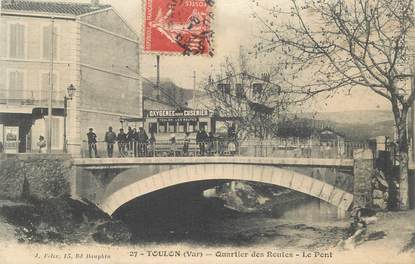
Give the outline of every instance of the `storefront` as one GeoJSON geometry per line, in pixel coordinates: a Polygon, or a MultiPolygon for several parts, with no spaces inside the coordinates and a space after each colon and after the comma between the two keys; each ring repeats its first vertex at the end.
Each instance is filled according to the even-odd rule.
{"type": "Polygon", "coordinates": [[[32,123],[31,115],[27,114],[20,114],[0,113],[0,144],[1,142],[0,150],[5,153],[12,154],[19,153],[30,152],[30,145],[31,139],[30,134],[30,130],[32,123]]]}
{"type": "MultiPolygon", "coordinates": [[[[46,138],[48,121],[47,112],[40,109],[34,109],[30,108],[20,113],[0,113],[0,142],[1,144],[0,149],[5,153],[9,154],[38,152],[37,143],[40,135],[46,138]]],[[[63,149],[63,118],[61,110],[54,110],[51,123],[52,129],[51,142],[52,151],[57,152],[61,152],[63,149]]]]}
{"type": "Polygon", "coordinates": [[[4,124],[0,124],[0,145],[1,143],[0,149],[5,153],[18,153],[19,145],[19,127],[13,126],[5,126],[4,124]]]}
{"type": "Polygon", "coordinates": [[[195,109],[193,110],[151,110],[145,111],[145,119],[144,128],[147,132],[155,134],[157,138],[164,139],[170,138],[171,134],[175,134],[177,138],[182,138],[187,131],[193,136],[200,129],[204,128],[209,133],[212,129],[211,112],[206,109],[195,109]]]}

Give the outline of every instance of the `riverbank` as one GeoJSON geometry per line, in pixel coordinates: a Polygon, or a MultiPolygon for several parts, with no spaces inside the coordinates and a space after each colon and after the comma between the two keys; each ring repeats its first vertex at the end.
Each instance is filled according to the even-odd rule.
{"type": "Polygon", "coordinates": [[[67,263],[91,263],[98,258],[104,263],[136,263],[139,259],[141,263],[149,263],[155,260],[159,263],[170,263],[180,258],[161,256],[167,252],[179,252],[181,258],[187,252],[198,252],[204,255],[200,258],[192,258],[192,263],[234,263],[245,261],[252,263],[385,263],[412,263],[415,258],[415,211],[378,213],[376,221],[368,226],[368,233],[383,231],[387,236],[377,240],[366,241],[352,249],[343,250],[335,246],[343,238],[349,222],[342,221],[311,223],[300,223],[300,218],[296,221],[284,221],[274,218],[251,214],[238,217],[230,217],[223,220],[221,226],[216,223],[215,227],[206,227],[207,231],[200,236],[210,236],[209,243],[204,240],[158,241],[129,244],[129,234],[120,223],[111,221],[108,217],[94,210],[94,206],[64,198],[55,200],[29,202],[15,202],[4,200],[0,202],[0,238],[2,263],[34,263],[36,254],[41,254],[43,259],[42,263],[61,263],[65,254],[83,254],[82,258],[75,262],[63,262],[67,263]],[[247,253],[246,257],[239,256],[229,257],[232,252],[247,253]],[[59,257],[54,260],[53,254],[59,257]],[[211,240],[216,236],[218,240],[211,240]],[[318,252],[321,256],[315,257],[318,252]]]}
{"type": "MultiPolygon", "coordinates": [[[[115,244],[129,243],[130,236],[127,229],[91,204],[84,203],[67,198],[57,198],[46,200],[38,200],[34,199],[28,202],[19,202],[7,200],[0,200],[0,237],[1,241],[15,240],[24,243],[49,243],[82,244],[94,243],[115,244]],[[107,232],[125,233],[125,236],[113,237],[114,241],[110,241],[111,238],[101,239],[98,231],[103,229],[107,232]]],[[[260,214],[254,214],[232,213],[225,208],[219,213],[228,215],[218,221],[205,224],[201,237],[208,236],[212,238],[209,243],[203,243],[202,239],[199,244],[231,246],[250,246],[254,245],[288,247],[315,249],[328,248],[335,246],[341,239],[345,237],[349,222],[345,221],[306,222],[299,219],[290,220],[274,218],[260,214]]],[[[381,239],[374,241],[367,241],[355,248],[362,249],[378,246],[392,248],[397,252],[409,252],[415,250],[415,211],[405,211],[403,212],[385,212],[376,214],[375,222],[368,225],[368,233],[384,232],[386,235],[381,239]]],[[[150,244],[157,241],[146,241],[150,244]]],[[[186,238],[181,241],[187,243],[186,238]]],[[[165,243],[170,243],[166,239],[165,243]]],[[[159,241],[162,245],[164,241],[159,241]]],[[[174,243],[179,241],[170,241],[174,243]]]]}
{"type": "MultiPolygon", "coordinates": [[[[24,244],[80,245],[98,244],[121,245],[183,244],[191,244],[201,246],[229,246],[233,247],[256,246],[270,246],[304,248],[312,249],[327,248],[335,244],[344,237],[348,222],[341,221],[337,222],[314,224],[282,220],[261,214],[247,214],[235,212],[224,207],[219,203],[208,209],[210,213],[214,210],[223,217],[219,218],[209,219],[195,219],[188,223],[176,223],[173,227],[164,222],[168,228],[157,234],[160,229],[152,226],[145,235],[141,229],[133,238],[127,225],[106,215],[93,205],[84,203],[67,198],[56,198],[44,200],[32,199],[28,201],[15,202],[8,200],[0,200],[0,242],[7,242],[13,241],[24,244]]],[[[212,205],[212,200],[201,199],[212,205]]]]}
{"type": "Polygon", "coordinates": [[[0,237],[0,241],[9,241],[13,240],[23,244],[54,244],[52,245],[67,244],[111,243],[113,244],[129,242],[130,234],[123,224],[113,220],[107,215],[102,212],[94,205],[79,201],[73,200],[68,197],[55,198],[51,199],[39,199],[31,197],[30,199],[18,201],[0,200],[0,237]]]}

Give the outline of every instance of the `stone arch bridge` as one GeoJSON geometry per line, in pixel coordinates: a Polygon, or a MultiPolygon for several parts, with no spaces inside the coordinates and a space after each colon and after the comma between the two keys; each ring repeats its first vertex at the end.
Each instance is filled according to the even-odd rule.
{"type": "Polygon", "coordinates": [[[364,199],[369,191],[367,184],[370,179],[370,168],[372,161],[370,156],[360,155],[359,159],[322,159],[300,158],[269,158],[247,157],[189,157],[121,158],[75,159],[72,173],[71,188],[73,197],[85,199],[95,204],[110,216],[123,205],[136,198],[158,190],[189,182],[204,181],[240,180],[267,183],[287,188],[307,194],[334,205],[341,211],[347,211],[357,199],[364,199]]]}

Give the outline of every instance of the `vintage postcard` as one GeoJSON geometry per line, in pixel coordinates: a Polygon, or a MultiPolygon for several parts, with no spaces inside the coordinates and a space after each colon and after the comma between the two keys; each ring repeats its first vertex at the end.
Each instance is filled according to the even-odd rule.
{"type": "Polygon", "coordinates": [[[411,0],[30,0],[0,0],[0,264],[42,264],[215,263],[332,264],[343,263],[415,264],[415,3],[411,0]]]}

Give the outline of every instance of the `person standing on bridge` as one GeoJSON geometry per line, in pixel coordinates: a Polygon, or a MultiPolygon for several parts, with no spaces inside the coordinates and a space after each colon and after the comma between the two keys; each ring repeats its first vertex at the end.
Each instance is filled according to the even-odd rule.
{"type": "Polygon", "coordinates": [[[132,138],[133,144],[132,142],[133,148],[134,157],[137,157],[139,154],[139,147],[140,149],[139,143],[140,145],[139,138],[139,133],[136,128],[133,128],[132,138]]]}
{"type": "Polygon", "coordinates": [[[231,155],[234,155],[236,153],[237,143],[238,145],[237,136],[236,127],[235,123],[232,123],[230,127],[229,127],[227,132],[228,136],[228,151],[229,151],[231,155]]]}
{"type": "Polygon", "coordinates": [[[97,135],[93,132],[93,128],[89,128],[89,132],[87,134],[88,141],[89,157],[92,158],[92,150],[94,153],[94,157],[96,158],[100,157],[98,155],[97,148],[96,143],[97,145],[97,135]]]}
{"type": "Polygon", "coordinates": [[[138,136],[139,152],[139,156],[144,157],[148,156],[147,155],[147,148],[148,136],[143,127],[140,127],[139,129],[138,136]]]}
{"type": "Polygon", "coordinates": [[[129,125],[128,130],[126,135],[127,141],[127,147],[128,153],[129,155],[133,155],[134,136],[134,132],[132,128],[129,125]]]}
{"type": "Polygon", "coordinates": [[[207,153],[208,155],[212,155],[216,154],[216,150],[214,146],[214,136],[212,131],[211,130],[208,134],[207,139],[207,153]]]}
{"type": "Polygon", "coordinates": [[[196,143],[198,143],[199,144],[200,154],[202,156],[206,155],[205,154],[205,147],[208,136],[203,126],[197,133],[196,136],[196,143]]]}
{"type": "Polygon", "coordinates": [[[154,131],[150,131],[150,137],[148,141],[150,148],[150,154],[151,156],[155,156],[156,155],[156,151],[155,147],[156,145],[156,141],[155,132],[154,131]]]}
{"type": "Polygon", "coordinates": [[[113,150],[115,142],[117,138],[116,134],[113,131],[111,125],[108,129],[108,131],[106,132],[104,141],[107,143],[107,154],[110,159],[113,155],[113,150]]]}
{"type": "Polygon", "coordinates": [[[121,128],[117,136],[118,145],[119,153],[120,157],[125,157],[127,155],[126,152],[127,137],[125,133],[123,128],[121,128]]]}

